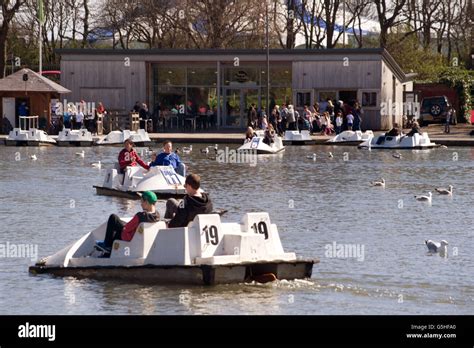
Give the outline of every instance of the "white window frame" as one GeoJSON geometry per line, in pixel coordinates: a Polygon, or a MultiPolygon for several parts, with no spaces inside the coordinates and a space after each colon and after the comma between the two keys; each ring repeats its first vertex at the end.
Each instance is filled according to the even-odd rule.
{"type": "Polygon", "coordinates": [[[360,102],[361,107],[365,110],[379,110],[381,106],[380,105],[380,96],[381,94],[379,89],[363,89],[358,91],[358,99],[360,102]],[[362,97],[363,93],[376,93],[376,106],[366,106],[362,105],[362,97]]]}
{"type": "Polygon", "coordinates": [[[310,93],[310,105],[308,106],[312,106],[314,103],[314,90],[312,89],[295,89],[293,95],[293,102],[294,108],[301,108],[301,109],[305,106],[301,107],[296,105],[297,99],[297,93],[310,93]]]}

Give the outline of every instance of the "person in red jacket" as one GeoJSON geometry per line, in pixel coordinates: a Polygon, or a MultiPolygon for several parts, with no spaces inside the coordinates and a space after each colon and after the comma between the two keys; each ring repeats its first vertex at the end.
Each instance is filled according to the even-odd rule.
{"type": "Polygon", "coordinates": [[[114,240],[131,241],[140,223],[146,222],[150,223],[159,221],[160,217],[159,213],[156,211],[155,204],[157,201],[157,197],[155,193],[151,191],[146,191],[141,194],[141,206],[143,211],[136,214],[128,223],[124,223],[117,215],[113,214],[110,215],[108,220],[105,238],[104,241],[96,241],[97,248],[104,251],[104,257],[109,257],[110,255],[112,245],[114,240]]]}
{"type": "Polygon", "coordinates": [[[126,139],[124,142],[124,147],[119,154],[118,158],[120,169],[120,173],[123,174],[128,166],[135,166],[138,164],[149,171],[150,168],[138,155],[133,148],[134,144],[131,139],[126,139]]]}

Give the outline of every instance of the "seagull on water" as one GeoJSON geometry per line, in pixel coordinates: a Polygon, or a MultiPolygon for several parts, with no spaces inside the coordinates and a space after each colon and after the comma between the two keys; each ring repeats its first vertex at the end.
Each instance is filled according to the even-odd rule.
{"type": "Polygon", "coordinates": [[[402,157],[402,155],[401,154],[397,152],[398,153],[392,154],[392,157],[399,159],[403,158],[402,157]]]}
{"type": "Polygon", "coordinates": [[[312,155],[307,155],[306,158],[311,159],[315,161],[317,156],[316,155],[314,152],[312,155]]]}
{"type": "Polygon", "coordinates": [[[380,178],[382,179],[379,181],[375,181],[371,182],[371,185],[374,186],[381,187],[385,188],[385,182],[384,178],[380,178]]]}
{"type": "Polygon", "coordinates": [[[37,159],[37,158],[36,154],[32,155],[30,157],[31,160],[36,161],[37,159]]]}
{"type": "Polygon", "coordinates": [[[449,185],[449,189],[443,188],[438,188],[434,189],[440,194],[443,195],[447,195],[452,196],[453,194],[453,186],[451,185],[449,185]]]}
{"type": "Polygon", "coordinates": [[[441,242],[437,242],[430,240],[425,240],[425,243],[427,247],[430,254],[433,254],[438,253],[443,257],[447,256],[447,245],[449,245],[449,243],[445,240],[441,240],[441,242]]]}
{"type": "Polygon", "coordinates": [[[184,154],[188,154],[192,152],[192,145],[188,146],[190,147],[184,147],[183,146],[182,151],[184,154]]]}
{"type": "Polygon", "coordinates": [[[96,168],[101,169],[101,161],[96,162],[98,163],[92,163],[91,166],[96,168]]]}
{"type": "Polygon", "coordinates": [[[417,201],[426,202],[430,203],[431,205],[432,199],[432,193],[430,192],[428,192],[428,196],[423,195],[419,196],[416,195],[414,196],[417,201]]]}
{"type": "Polygon", "coordinates": [[[209,148],[207,146],[206,148],[202,148],[201,151],[201,153],[206,154],[210,153],[209,152],[209,148]]]}
{"type": "Polygon", "coordinates": [[[80,152],[76,152],[75,155],[78,156],[82,157],[83,159],[85,156],[85,151],[83,150],[80,152]]]}
{"type": "Polygon", "coordinates": [[[329,151],[328,156],[329,158],[333,158],[334,157],[331,151],[330,153],[329,151]]]}

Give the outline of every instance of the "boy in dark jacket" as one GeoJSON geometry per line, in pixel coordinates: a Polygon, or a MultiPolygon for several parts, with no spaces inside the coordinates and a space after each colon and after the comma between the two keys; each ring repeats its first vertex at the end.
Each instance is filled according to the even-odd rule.
{"type": "Polygon", "coordinates": [[[208,194],[199,191],[200,185],[200,177],[195,174],[191,174],[186,177],[184,186],[187,194],[180,203],[175,199],[169,199],[166,204],[166,209],[165,218],[171,218],[168,224],[168,228],[181,227],[185,227],[199,214],[211,214],[213,209],[212,203],[208,194]]]}

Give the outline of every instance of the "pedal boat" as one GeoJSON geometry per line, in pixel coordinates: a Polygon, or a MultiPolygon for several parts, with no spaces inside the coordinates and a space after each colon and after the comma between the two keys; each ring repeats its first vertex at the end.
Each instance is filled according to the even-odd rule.
{"type": "Polygon", "coordinates": [[[167,228],[164,221],[140,224],[131,241],[114,240],[110,258],[101,258],[101,252],[95,249],[96,241],[105,239],[106,222],[56,253],[42,259],[28,269],[31,274],[51,274],[57,276],[71,276],[79,278],[87,278],[151,283],[207,285],[250,282],[255,281],[265,282],[277,279],[284,279],[288,280],[310,278],[314,263],[319,263],[317,259],[300,259],[292,252],[284,252],[276,225],[271,223],[267,212],[245,214],[240,223],[221,222],[219,214],[198,215],[187,227],[177,228],[167,228]]]}

